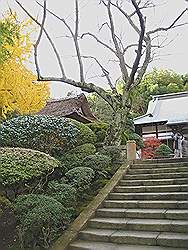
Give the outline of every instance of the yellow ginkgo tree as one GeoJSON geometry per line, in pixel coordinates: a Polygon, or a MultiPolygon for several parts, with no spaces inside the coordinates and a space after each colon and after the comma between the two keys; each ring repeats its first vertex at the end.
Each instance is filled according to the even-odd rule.
{"type": "Polygon", "coordinates": [[[11,13],[0,21],[1,38],[0,41],[0,109],[0,117],[6,117],[6,114],[14,111],[20,114],[30,114],[35,113],[41,109],[44,105],[49,96],[49,89],[48,84],[44,83],[40,84],[35,84],[34,81],[36,77],[30,70],[26,68],[25,63],[29,58],[32,48],[32,43],[30,39],[31,32],[32,28],[30,20],[18,22],[15,13],[11,13]]]}

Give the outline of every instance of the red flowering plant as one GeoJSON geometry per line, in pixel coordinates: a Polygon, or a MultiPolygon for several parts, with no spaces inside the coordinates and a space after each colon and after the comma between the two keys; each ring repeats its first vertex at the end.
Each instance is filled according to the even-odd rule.
{"type": "Polygon", "coordinates": [[[142,158],[147,159],[151,159],[155,158],[156,153],[155,155],[156,148],[157,149],[160,145],[161,143],[159,139],[155,137],[148,137],[148,138],[144,140],[144,148],[142,150],[142,158]]]}

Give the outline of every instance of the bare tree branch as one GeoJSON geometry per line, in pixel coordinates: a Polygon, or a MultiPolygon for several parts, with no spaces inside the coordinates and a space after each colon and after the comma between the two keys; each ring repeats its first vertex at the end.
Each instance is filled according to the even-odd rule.
{"type": "MultiPolygon", "coordinates": [[[[48,9],[47,10],[49,13],[59,20],[64,23],[65,27],[66,26],[70,33],[73,39],[77,56],[79,66],[80,76],[80,81],[83,82],[84,82],[84,69],[82,60],[81,55],[80,49],[78,41],[78,37],[79,21],[79,13],[78,2],[79,1],[75,0],[76,12],[75,27],[75,31],[74,33],[71,27],[66,21],[66,20],[60,17],[48,9]]],[[[41,4],[37,1],[36,1],[39,6],[41,6],[41,4]]]]}
{"type": "Polygon", "coordinates": [[[84,58],[88,59],[92,59],[98,64],[107,80],[108,83],[113,92],[116,92],[116,90],[115,86],[113,86],[110,76],[110,75],[109,71],[106,70],[103,65],[99,62],[97,58],[93,56],[81,56],[84,58]]]}
{"type": "Polygon", "coordinates": [[[144,38],[145,32],[145,21],[141,12],[135,0],[132,0],[132,3],[134,6],[139,19],[141,31],[140,33],[138,46],[136,59],[135,59],[132,70],[130,76],[129,81],[126,87],[127,91],[134,83],[134,80],[136,72],[137,72],[138,68],[142,55],[142,50],[144,38]]]}
{"type": "Polygon", "coordinates": [[[75,33],[73,38],[74,40],[76,51],[78,59],[80,71],[80,81],[82,82],[86,81],[84,79],[84,72],[83,63],[82,61],[80,49],[78,41],[78,37],[79,21],[79,15],[78,0],[75,0],[76,12],[75,28],[75,33]]]}
{"type": "Polygon", "coordinates": [[[108,49],[115,54],[116,54],[115,50],[109,46],[109,45],[102,41],[96,36],[93,34],[89,32],[85,32],[87,33],[83,33],[81,36],[81,38],[84,38],[84,36],[88,36],[86,35],[93,37],[95,40],[106,48],[108,49]]]}
{"type": "MultiPolygon", "coordinates": [[[[187,10],[188,12],[188,8],[187,8],[183,11],[182,12],[172,23],[172,24],[167,27],[160,27],[151,31],[147,32],[148,35],[154,34],[154,33],[163,31],[167,31],[173,28],[181,26],[179,25],[175,25],[185,13],[187,10]]],[[[181,25],[182,27],[182,24],[181,25]]]]}
{"type": "Polygon", "coordinates": [[[42,37],[44,26],[46,18],[46,0],[44,0],[43,15],[42,24],[41,22],[40,31],[38,37],[35,44],[34,45],[34,57],[36,68],[38,78],[40,78],[40,70],[38,60],[38,47],[42,37]]]}
{"type": "MultiPolygon", "coordinates": [[[[44,77],[40,75],[40,76],[38,79],[38,81],[45,81],[50,82],[52,81],[63,82],[73,86],[81,88],[82,90],[90,93],[93,92],[97,93],[100,97],[101,96],[112,108],[116,100],[111,97],[109,93],[108,93],[102,88],[98,86],[96,86],[92,83],[81,82],[75,81],[66,77],[64,73],[63,77],[44,77]]],[[[55,54],[59,61],[60,62],[61,62],[60,57],[48,33],[44,27],[43,30],[50,43],[54,49],[55,54]]],[[[41,25],[25,8],[20,4],[18,0],[15,0],[16,2],[22,9],[35,23],[41,27],[41,25]]]]}
{"type": "Polygon", "coordinates": [[[121,49],[118,44],[117,39],[115,32],[115,30],[113,18],[111,10],[111,0],[108,0],[107,8],[108,12],[109,21],[110,21],[111,34],[112,38],[116,51],[116,55],[119,59],[120,67],[122,75],[122,79],[126,82],[128,79],[128,73],[125,63],[124,54],[122,50],[121,52],[121,49]]]}
{"type": "MultiPolygon", "coordinates": [[[[43,30],[48,40],[52,47],[57,59],[62,75],[63,79],[64,78],[66,77],[64,69],[63,64],[60,57],[55,45],[52,40],[45,28],[43,26],[43,30]]],[[[16,2],[21,8],[35,23],[41,27],[41,25],[27,10],[22,6],[18,0],[15,0],[16,2]]]]}
{"type": "Polygon", "coordinates": [[[141,69],[139,69],[136,79],[133,85],[132,84],[132,88],[133,88],[140,84],[141,81],[144,75],[151,60],[152,46],[151,42],[151,38],[148,36],[147,35],[146,44],[146,49],[145,58],[143,63],[141,69]]]}

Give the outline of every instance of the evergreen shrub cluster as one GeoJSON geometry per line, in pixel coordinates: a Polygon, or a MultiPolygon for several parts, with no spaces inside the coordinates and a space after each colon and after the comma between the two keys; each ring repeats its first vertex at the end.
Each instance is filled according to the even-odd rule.
{"type": "MultiPolygon", "coordinates": [[[[51,244],[69,224],[92,197],[96,194],[98,189],[102,187],[113,174],[112,165],[116,158],[119,158],[119,153],[117,149],[105,150],[97,153],[96,142],[103,141],[106,128],[106,124],[100,124],[88,126],[69,119],[51,117],[38,115],[34,116],[19,116],[3,121],[0,127],[0,188],[6,196],[10,198],[16,214],[17,222],[17,233],[19,240],[19,244],[23,249],[48,248],[51,244]]],[[[0,226],[1,220],[2,209],[0,205],[0,226]]]]}

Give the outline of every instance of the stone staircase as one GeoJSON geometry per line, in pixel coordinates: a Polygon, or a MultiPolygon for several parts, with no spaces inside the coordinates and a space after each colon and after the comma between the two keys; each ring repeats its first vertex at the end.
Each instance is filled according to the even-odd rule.
{"type": "Polygon", "coordinates": [[[107,199],[103,202],[101,207],[96,211],[95,216],[89,220],[85,228],[80,231],[77,238],[69,247],[70,250],[96,249],[101,250],[105,249],[112,250],[153,250],[188,249],[188,162],[182,162],[172,159],[161,161],[138,161],[130,167],[127,174],[125,174],[113,191],[109,194],[107,199]]]}

